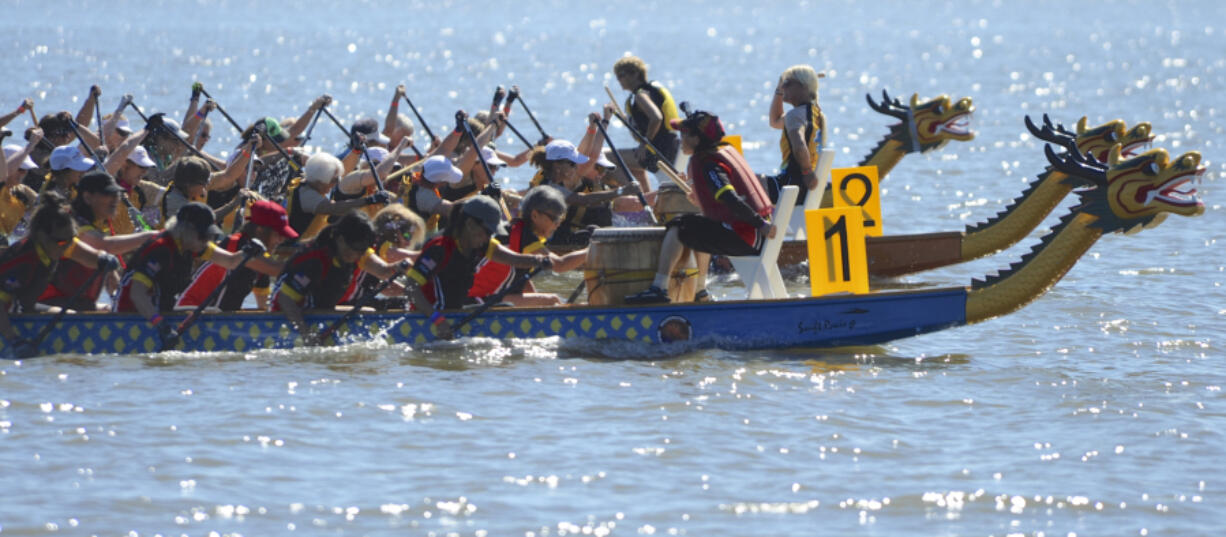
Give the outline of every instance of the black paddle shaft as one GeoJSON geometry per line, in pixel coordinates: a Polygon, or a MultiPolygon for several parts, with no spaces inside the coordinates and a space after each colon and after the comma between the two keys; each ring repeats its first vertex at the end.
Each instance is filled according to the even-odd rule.
{"type": "MultiPolygon", "coordinates": [[[[629,184],[633,184],[637,181],[631,175],[622,157],[615,147],[604,126],[602,120],[595,123],[604,139],[622,170],[629,184]]],[[[637,197],[646,210],[651,219],[653,225],[659,223],[655,215],[642,192],[638,192],[637,197]]]]}
{"type": "MultiPolygon", "coordinates": [[[[185,147],[194,155],[204,160],[211,170],[216,171],[220,170],[212,161],[205,157],[203,153],[182,137],[176,132],[172,131],[163,125],[158,127],[185,147]]],[[[143,112],[135,102],[130,102],[129,104],[147,123],[149,118],[143,112]]]]}
{"type": "MultiPolygon", "coordinates": [[[[366,160],[376,184],[378,191],[385,191],[384,185],[375,168],[375,164],[371,158],[363,140],[359,148],[366,160]]],[[[324,106],[319,109],[352,141],[354,141],[352,131],[347,128],[324,106]]]]}
{"type": "Polygon", "coordinates": [[[201,91],[208,99],[213,101],[217,108],[217,109],[240,134],[244,131],[241,127],[211,95],[201,87],[201,91]]]}
{"type": "MultiPolygon", "coordinates": [[[[189,314],[177,327],[180,336],[197,321],[198,321],[205,309],[219,298],[221,294],[227,286],[238,273],[255,254],[245,254],[238,265],[232,269],[217,287],[199,304],[189,314]]],[[[176,338],[169,347],[172,349],[177,347],[180,340],[176,338]]],[[[165,346],[158,352],[169,350],[165,346]]]]}
{"type": "Polygon", "coordinates": [[[513,88],[517,96],[518,101],[540,133],[543,138],[549,138],[526,103],[521,94],[519,94],[517,85],[513,88]]]}
{"type": "Polygon", "coordinates": [[[458,333],[460,329],[481,315],[486,311],[495,305],[501,302],[504,297],[513,289],[520,288],[545,268],[544,266],[539,266],[518,277],[513,284],[504,288],[500,291],[487,299],[483,299],[483,303],[472,312],[452,326],[452,334],[458,333]]]}
{"type": "Polygon", "coordinates": [[[434,134],[419,112],[418,110],[407,94],[402,94],[402,96],[414,114],[420,124],[425,130],[431,141],[432,141],[436,138],[434,134]]]}

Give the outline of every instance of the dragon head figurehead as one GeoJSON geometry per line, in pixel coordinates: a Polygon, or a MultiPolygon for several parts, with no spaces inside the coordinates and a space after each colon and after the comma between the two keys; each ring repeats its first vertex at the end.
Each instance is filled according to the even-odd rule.
{"type": "MultiPolygon", "coordinates": [[[[1121,156],[1126,159],[1137,155],[1153,141],[1151,126],[1148,122],[1140,122],[1131,129],[1127,129],[1125,121],[1117,119],[1092,128],[1086,128],[1087,118],[1083,116],[1077,123],[1076,132],[1070,131],[1061,124],[1054,124],[1045,113],[1042,128],[1036,126],[1028,116],[1024,117],[1026,126],[1032,135],[1043,141],[1059,145],[1070,151],[1074,150],[1081,155],[1090,155],[1100,162],[1106,161],[1112,148],[1117,146],[1121,148],[1121,156]]],[[[1083,183],[1078,176],[1070,177],[1077,186],[1096,186],[1092,183],[1083,183]]]]}
{"type": "Polygon", "coordinates": [[[1108,154],[1106,163],[1072,152],[1057,156],[1050,145],[1045,146],[1046,157],[1056,169],[1098,184],[1099,187],[1078,192],[1082,199],[1081,211],[1099,217],[1095,225],[1106,232],[1117,231],[1129,232],[1158,225],[1169,214],[1195,216],[1204,212],[1204,206],[1191,183],[1199,179],[1206,169],[1200,166],[1201,154],[1195,150],[1172,159],[1165,149],[1154,149],[1132,158],[1122,157],[1122,147],[1117,144],[1108,154]]]}
{"type": "Polygon", "coordinates": [[[1153,140],[1152,127],[1148,122],[1137,123],[1130,131],[1123,120],[1116,119],[1094,128],[1087,128],[1087,118],[1083,116],[1076,125],[1077,146],[1080,153],[1093,155],[1099,161],[1107,160],[1110,150],[1117,144],[1121,146],[1121,156],[1126,159],[1136,156],[1146,149],[1153,140]]]}
{"type": "Polygon", "coordinates": [[[899,119],[901,123],[891,126],[891,133],[886,137],[900,140],[908,152],[925,152],[940,148],[951,140],[968,141],[974,139],[974,133],[970,129],[970,120],[975,108],[970,97],[965,97],[955,102],[945,95],[921,102],[917,93],[912,95],[909,105],[905,105],[897,98],[891,99],[887,92],[883,90],[881,103],[875,102],[870,94],[865,97],[872,109],[880,113],[899,119]]]}

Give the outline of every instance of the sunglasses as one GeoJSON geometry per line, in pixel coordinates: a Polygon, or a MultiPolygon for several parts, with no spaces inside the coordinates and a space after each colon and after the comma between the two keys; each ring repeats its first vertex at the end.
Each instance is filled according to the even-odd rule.
{"type": "Polygon", "coordinates": [[[545,211],[536,211],[550,219],[553,223],[558,224],[562,223],[563,215],[561,214],[556,214],[545,211]]]}

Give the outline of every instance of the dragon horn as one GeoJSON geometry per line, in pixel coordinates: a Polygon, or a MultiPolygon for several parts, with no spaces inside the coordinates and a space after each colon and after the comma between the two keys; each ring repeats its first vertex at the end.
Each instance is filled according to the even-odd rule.
{"type": "Polygon", "coordinates": [[[1055,169],[1069,175],[1084,178],[1100,184],[1106,182],[1106,169],[1093,165],[1079,156],[1076,151],[1069,152],[1063,156],[1057,155],[1050,144],[1045,144],[1044,149],[1047,159],[1055,169]]]}
{"type": "Polygon", "coordinates": [[[1024,116],[1024,121],[1026,126],[1033,136],[1041,140],[1047,142],[1055,143],[1067,146],[1069,141],[1075,141],[1074,137],[1065,135],[1054,130],[1049,119],[1045,113],[1043,117],[1044,125],[1040,130],[1033,122],[1029,116],[1024,116]]]}
{"type": "Polygon", "coordinates": [[[906,120],[906,112],[896,100],[892,103],[887,91],[883,89],[882,94],[882,100],[879,104],[873,100],[871,94],[866,94],[866,99],[873,110],[882,114],[891,116],[901,120],[906,120]]]}
{"type": "MultiPolygon", "coordinates": [[[[1057,123],[1053,128],[1054,131],[1060,134],[1075,138],[1077,133],[1069,130],[1061,124],[1057,123]]],[[[1046,114],[1044,114],[1045,123],[1050,124],[1050,120],[1046,114]]]]}

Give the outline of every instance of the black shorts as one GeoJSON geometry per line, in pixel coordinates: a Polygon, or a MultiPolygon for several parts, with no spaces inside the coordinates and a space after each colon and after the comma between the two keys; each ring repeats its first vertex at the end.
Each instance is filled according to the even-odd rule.
{"type": "MultiPolygon", "coordinates": [[[[652,141],[652,145],[660,152],[660,155],[670,166],[675,164],[680,147],[680,137],[674,132],[668,131],[657,135],[652,141]]],[[[652,173],[659,173],[659,167],[657,159],[648,152],[645,162],[640,162],[640,167],[647,170],[652,173]]]]}
{"type": "Polygon", "coordinates": [[[686,214],[674,218],[665,225],[669,228],[678,228],[680,241],[687,247],[694,250],[717,255],[734,256],[754,256],[760,254],[761,244],[760,238],[756,239],[753,245],[747,244],[736,232],[717,221],[698,214],[686,214]]]}
{"type": "Polygon", "coordinates": [[[803,177],[796,175],[792,175],[785,170],[774,176],[763,175],[759,176],[763,184],[764,189],[773,204],[777,203],[783,187],[789,185],[795,185],[799,187],[799,191],[795,205],[798,206],[803,206],[807,197],[808,189],[804,183],[803,177]]]}

